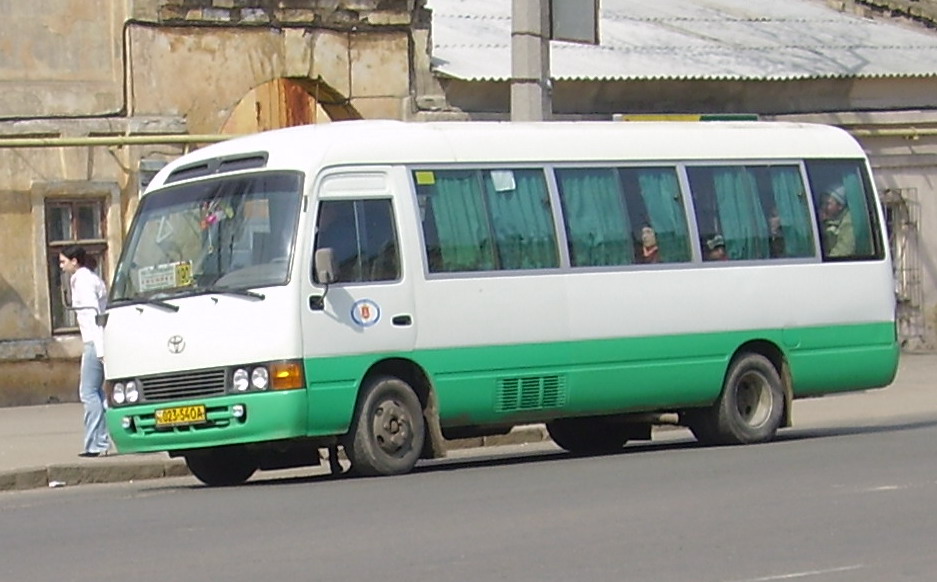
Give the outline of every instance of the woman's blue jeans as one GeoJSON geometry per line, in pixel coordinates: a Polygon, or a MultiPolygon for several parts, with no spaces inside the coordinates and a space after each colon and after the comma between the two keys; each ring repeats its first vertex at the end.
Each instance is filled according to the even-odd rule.
{"type": "Polygon", "coordinates": [[[105,412],[105,405],[106,399],[103,388],[104,376],[103,362],[98,358],[93,342],[86,342],[84,346],[80,367],[80,379],[79,392],[80,400],[84,406],[84,452],[102,453],[108,450],[109,444],[109,439],[106,427],[105,412]]]}

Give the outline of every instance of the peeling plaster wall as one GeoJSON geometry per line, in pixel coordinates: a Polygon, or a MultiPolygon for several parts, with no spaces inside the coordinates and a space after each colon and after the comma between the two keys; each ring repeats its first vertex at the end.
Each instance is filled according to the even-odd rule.
{"type": "Polygon", "coordinates": [[[231,30],[211,28],[181,28],[157,29],[141,27],[130,30],[133,59],[131,77],[132,95],[131,110],[138,115],[169,115],[186,118],[190,133],[212,133],[218,131],[240,99],[250,90],[280,77],[292,77],[319,80],[345,97],[357,108],[365,109],[373,102],[387,103],[385,107],[369,117],[405,118],[411,94],[409,81],[408,36],[406,32],[376,32],[364,35],[332,31],[276,30],[263,29],[231,30]]]}
{"type": "Polygon", "coordinates": [[[121,26],[126,16],[124,2],[115,1],[98,3],[81,0],[31,0],[4,3],[4,19],[0,36],[0,108],[0,119],[14,117],[84,116],[114,114],[120,111],[122,104],[121,26]]]}

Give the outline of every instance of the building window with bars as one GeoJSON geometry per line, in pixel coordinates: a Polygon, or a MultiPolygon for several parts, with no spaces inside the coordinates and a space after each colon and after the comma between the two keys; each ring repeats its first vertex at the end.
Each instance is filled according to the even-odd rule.
{"type": "Polygon", "coordinates": [[[81,199],[47,199],[45,204],[47,256],[51,321],[53,333],[69,333],[78,330],[74,312],[66,308],[71,304],[68,276],[62,273],[59,267],[59,254],[69,246],[78,245],[84,247],[89,256],[95,260],[97,274],[103,278],[107,271],[105,263],[107,247],[106,234],[106,204],[104,198],[85,198],[81,199]]]}

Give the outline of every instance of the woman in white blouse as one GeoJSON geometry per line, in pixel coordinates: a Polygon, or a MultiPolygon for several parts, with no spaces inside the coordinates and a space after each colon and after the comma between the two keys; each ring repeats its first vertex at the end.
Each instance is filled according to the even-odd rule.
{"type": "Polygon", "coordinates": [[[84,406],[84,450],[78,455],[84,457],[96,457],[107,453],[109,446],[109,438],[106,430],[103,355],[103,329],[95,322],[95,316],[104,311],[106,304],[106,287],[104,282],[93,270],[96,265],[94,259],[81,246],[71,246],[59,254],[60,269],[68,276],[71,294],[71,308],[75,311],[82,340],[84,345],[80,368],[79,397],[84,406]]]}

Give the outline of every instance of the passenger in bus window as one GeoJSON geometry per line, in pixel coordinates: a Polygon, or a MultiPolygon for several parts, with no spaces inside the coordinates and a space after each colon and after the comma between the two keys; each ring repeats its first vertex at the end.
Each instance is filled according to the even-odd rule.
{"type": "Polygon", "coordinates": [[[645,224],[642,228],[641,233],[641,244],[640,255],[637,262],[647,264],[660,262],[659,250],[655,230],[649,225],[645,224]]]}
{"type": "Polygon", "coordinates": [[[772,206],[771,212],[768,220],[769,230],[769,246],[770,256],[774,258],[785,256],[785,246],[781,218],[777,206],[772,206]]]}
{"type": "Polygon", "coordinates": [[[709,261],[727,261],[728,257],[723,236],[717,233],[706,241],[704,251],[704,260],[709,261]]]}
{"type": "Polygon", "coordinates": [[[855,254],[855,233],[846,195],[846,191],[843,185],[837,185],[826,191],[822,198],[822,205],[820,211],[822,224],[823,247],[827,257],[841,257],[855,254]]]}

